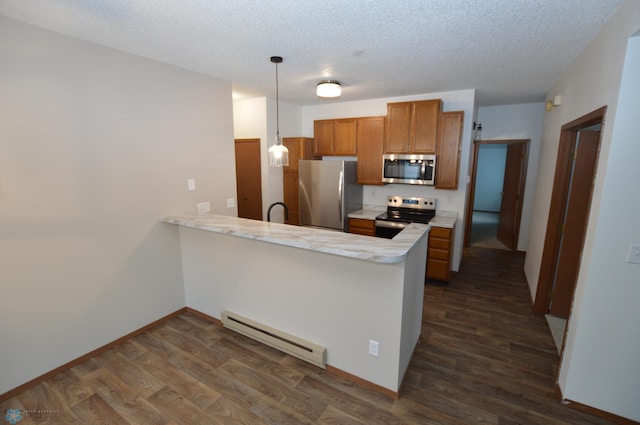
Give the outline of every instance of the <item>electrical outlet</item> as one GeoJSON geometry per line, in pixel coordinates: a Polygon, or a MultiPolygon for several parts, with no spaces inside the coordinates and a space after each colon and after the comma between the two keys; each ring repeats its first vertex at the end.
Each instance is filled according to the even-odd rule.
{"type": "Polygon", "coordinates": [[[195,189],[195,179],[191,178],[192,179],[188,179],[187,183],[188,189],[188,191],[194,191],[195,189]]]}
{"type": "Polygon", "coordinates": [[[379,342],[374,340],[369,340],[369,354],[377,357],[379,354],[379,342]]]}
{"type": "Polygon", "coordinates": [[[235,207],[235,198],[227,198],[226,203],[227,204],[227,208],[231,208],[235,207]]]}
{"type": "Polygon", "coordinates": [[[210,206],[210,202],[202,202],[197,204],[197,210],[198,214],[202,214],[209,213],[211,210],[210,206]]]}
{"type": "Polygon", "coordinates": [[[629,263],[640,264],[640,244],[630,244],[627,257],[627,262],[629,263]]]}

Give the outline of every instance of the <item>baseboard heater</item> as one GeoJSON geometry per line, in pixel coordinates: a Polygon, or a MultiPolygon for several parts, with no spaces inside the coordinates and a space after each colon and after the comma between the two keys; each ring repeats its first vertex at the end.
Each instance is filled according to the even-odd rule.
{"type": "Polygon", "coordinates": [[[326,348],[297,337],[229,311],[222,311],[221,319],[224,327],[230,329],[291,355],[299,358],[322,368],[326,368],[326,348]]]}

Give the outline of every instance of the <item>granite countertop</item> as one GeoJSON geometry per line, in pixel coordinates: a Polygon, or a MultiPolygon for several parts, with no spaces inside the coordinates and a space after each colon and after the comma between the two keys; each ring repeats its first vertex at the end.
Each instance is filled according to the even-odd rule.
{"type": "Polygon", "coordinates": [[[178,215],[172,215],[164,218],[162,222],[223,234],[325,253],[381,263],[398,263],[403,261],[419,239],[431,228],[427,225],[414,223],[408,226],[392,239],[377,238],[317,228],[280,224],[221,215],[186,213],[178,215]]]}
{"type": "MultiPolygon", "coordinates": [[[[347,215],[349,218],[353,218],[371,220],[375,220],[376,217],[386,211],[386,206],[366,205],[361,209],[347,215]]],[[[437,211],[435,216],[429,223],[430,226],[434,227],[453,228],[457,218],[457,213],[448,211],[437,211]]]]}

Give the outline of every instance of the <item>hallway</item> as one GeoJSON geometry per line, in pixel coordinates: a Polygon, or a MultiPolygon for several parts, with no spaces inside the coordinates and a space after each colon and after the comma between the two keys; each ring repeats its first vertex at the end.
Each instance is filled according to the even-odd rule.
{"type": "Polygon", "coordinates": [[[502,250],[471,247],[464,251],[460,272],[454,273],[448,286],[426,286],[423,328],[424,340],[415,354],[402,395],[408,397],[422,397],[425,402],[458,417],[461,424],[484,423],[515,424],[604,424],[611,422],[573,410],[560,404],[555,393],[555,381],[559,358],[552,336],[544,316],[531,313],[531,298],[523,273],[524,254],[502,250]]]}

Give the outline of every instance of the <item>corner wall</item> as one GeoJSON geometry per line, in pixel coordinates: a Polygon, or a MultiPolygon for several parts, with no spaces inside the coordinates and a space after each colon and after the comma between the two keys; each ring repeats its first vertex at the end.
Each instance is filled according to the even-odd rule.
{"type": "Polygon", "coordinates": [[[636,305],[640,295],[640,266],[625,262],[629,243],[640,243],[640,198],[636,181],[640,152],[638,148],[637,113],[640,46],[636,37],[628,44],[630,37],[640,29],[640,2],[627,0],[583,52],[576,58],[549,91],[548,96],[563,95],[563,104],[545,115],[545,121],[529,248],[524,271],[535,295],[545,236],[561,126],[605,105],[608,107],[602,134],[601,147],[581,265],[566,337],[566,344],[561,362],[558,382],[564,398],[640,422],[640,406],[637,401],[640,390],[640,369],[637,362],[640,357],[640,311],[636,305]]]}
{"type": "Polygon", "coordinates": [[[0,230],[0,342],[0,394],[185,306],[179,239],[176,227],[159,222],[167,214],[196,210],[196,202],[210,201],[214,213],[235,215],[235,209],[227,209],[225,199],[236,195],[233,163],[224,158],[233,157],[233,133],[231,85],[212,78],[0,17],[0,230]],[[196,191],[187,192],[188,178],[196,179],[196,191]]]}

